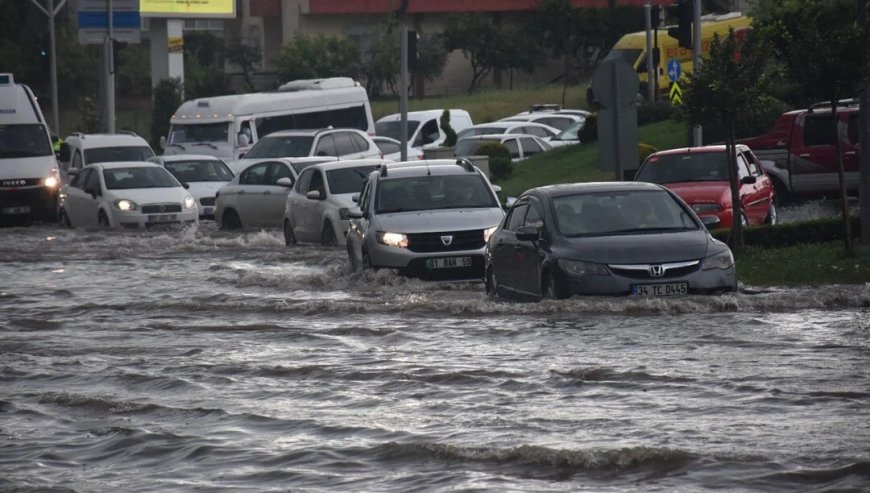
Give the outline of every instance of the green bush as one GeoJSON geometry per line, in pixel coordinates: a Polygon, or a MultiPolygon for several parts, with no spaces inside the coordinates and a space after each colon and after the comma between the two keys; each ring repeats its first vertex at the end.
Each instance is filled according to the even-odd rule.
{"type": "MultiPolygon", "coordinates": [[[[810,243],[826,243],[837,240],[842,240],[844,235],[844,228],[841,218],[833,218],[774,225],[752,226],[743,229],[744,245],[768,248],[778,248],[810,243]]],[[[730,229],[715,229],[710,233],[717,239],[724,242],[728,239],[730,229]]],[[[860,236],[860,220],[856,217],[851,217],[851,231],[853,238],[860,236]]]]}
{"type": "MultiPolygon", "coordinates": [[[[753,137],[767,133],[780,115],[792,109],[789,105],[777,99],[771,97],[763,98],[762,104],[761,117],[748,121],[743,121],[736,125],[735,132],[735,138],[740,139],[753,137]]],[[[726,142],[727,138],[727,129],[719,127],[709,126],[703,126],[703,140],[705,144],[720,143],[726,142]]]]}
{"type": "Polygon", "coordinates": [[[586,120],[578,135],[579,139],[581,143],[587,143],[596,142],[598,137],[597,126],[597,113],[592,113],[586,117],[586,120]]]}
{"type": "Polygon", "coordinates": [[[638,154],[639,164],[641,164],[646,160],[648,156],[658,151],[658,149],[648,144],[642,143],[638,143],[638,154]]]}
{"type": "Polygon", "coordinates": [[[669,101],[665,100],[660,100],[650,103],[645,103],[638,106],[637,111],[637,121],[639,126],[671,119],[673,114],[673,108],[669,101]]]}
{"type": "Polygon", "coordinates": [[[442,145],[445,147],[452,147],[456,145],[457,135],[450,123],[450,115],[449,110],[445,109],[442,114],[439,121],[440,127],[445,134],[445,139],[442,145]]]}
{"type": "Polygon", "coordinates": [[[487,142],[478,146],[473,153],[476,155],[485,155],[489,157],[489,162],[490,178],[494,181],[509,177],[513,171],[513,164],[511,160],[510,151],[503,144],[496,142],[487,142]]]}
{"type": "Polygon", "coordinates": [[[158,149],[160,137],[168,134],[171,117],[182,103],[181,93],[182,81],[177,79],[164,79],[159,81],[153,92],[154,98],[151,128],[151,144],[153,148],[158,149]]]}

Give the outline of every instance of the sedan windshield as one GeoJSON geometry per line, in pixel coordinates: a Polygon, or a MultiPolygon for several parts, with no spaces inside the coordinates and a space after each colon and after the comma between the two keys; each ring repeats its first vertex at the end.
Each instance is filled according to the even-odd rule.
{"type": "Polygon", "coordinates": [[[244,155],[245,159],[277,158],[282,157],[305,157],[310,155],[314,137],[308,136],[268,136],[261,139],[244,155]]]}
{"type": "Polygon", "coordinates": [[[0,125],[0,158],[22,158],[53,155],[53,151],[49,141],[45,126],[40,124],[16,124],[14,125],[0,125]]]}
{"type": "Polygon", "coordinates": [[[104,169],[103,174],[106,188],[111,190],[124,189],[157,188],[172,188],[180,186],[176,179],[165,169],[158,167],[130,167],[126,168],[104,169]]]}
{"type": "Polygon", "coordinates": [[[645,163],[636,176],[636,181],[642,181],[661,184],[687,182],[712,181],[728,181],[727,154],[723,152],[704,152],[699,153],[653,156],[645,163]]]}
{"type": "MultiPolygon", "coordinates": [[[[376,135],[389,137],[401,141],[401,121],[386,121],[382,122],[376,123],[376,135]]],[[[409,142],[416,131],[421,122],[408,119],[407,126],[407,136],[406,138],[409,142]]]]}
{"type": "Polygon", "coordinates": [[[233,179],[233,175],[229,168],[222,162],[218,160],[189,160],[187,161],[174,161],[165,163],[165,168],[177,178],[181,183],[198,182],[227,182],[233,179]]]}
{"type": "Polygon", "coordinates": [[[342,169],[331,170],[326,172],[329,189],[332,194],[338,194],[359,193],[362,189],[364,180],[371,171],[375,170],[379,166],[364,166],[342,169]]]}
{"type": "Polygon", "coordinates": [[[693,230],[700,228],[691,214],[686,210],[666,191],[642,190],[598,192],[555,197],[553,203],[558,231],[565,236],[586,236],[621,234],[634,234],[650,232],[693,230]]]}
{"type": "Polygon", "coordinates": [[[481,208],[498,207],[490,188],[480,175],[470,173],[461,175],[438,175],[380,180],[377,192],[376,209],[378,213],[384,213],[442,209],[481,208]]]}
{"type": "Polygon", "coordinates": [[[84,151],[84,156],[86,164],[91,164],[105,162],[132,161],[145,161],[154,156],[153,150],[146,146],[119,146],[115,147],[93,148],[84,151]]]}

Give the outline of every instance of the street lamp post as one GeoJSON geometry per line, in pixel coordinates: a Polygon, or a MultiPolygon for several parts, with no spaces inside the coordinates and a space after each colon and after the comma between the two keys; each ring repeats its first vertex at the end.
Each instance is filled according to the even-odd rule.
{"type": "Polygon", "coordinates": [[[36,7],[48,17],[48,24],[50,43],[50,77],[51,93],[52,111],[55,135],[61,135],[60,130],[57,78],[56,46],[54,21],[57,14],[63,7],[67,0],[61,0],[57,6],[54,5],[54,0],[47,0],[47,6],[44,7],[35,0],[30,0],[36,7]]]}

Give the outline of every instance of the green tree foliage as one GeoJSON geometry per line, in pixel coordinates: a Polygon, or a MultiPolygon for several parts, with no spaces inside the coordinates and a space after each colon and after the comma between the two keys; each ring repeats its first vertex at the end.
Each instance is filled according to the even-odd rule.
{"type": "Polygon", "coordinates": [[[445,47],[443,38],[440,33],[434,34],[422,35],[418,43],[418,57],[416,65],[412,73],[412,77],[417,78],[421,78],[425,81],[430,82],[441,76],[446,64],[448,52],[445,47]]]}
{"type": "Polygon", "coordinates": [[[159,148],[160,137],[167,136],[169,129],[169,122],[171,117],[182,103],[182,82],[178,79],[162,79],[153,90],[154,102],[151,125],[151,144],[155,149],[159,148]]]}
{"type": "Polygon", "coordinates": [[[313,36],[301,34],[297,34],[292,40],[284,45],[276,59],[276,64],[280,80],[285,81],[304,79],[334,77],[350,77],[358,80],[361,73],[360,64],[360,51],[356,44],[349,40],[336,37],[329,37],[322,35],[313,36]]]}
{"type": "MultiPolygon", "coordinates": [[[[735,149],[735,126],[741,121],[750,121],[758,116],[768,98],[767,89],[772,80],[772,75],[768,68],[766,46],[753,35],[742,45],[731,29],[725,38],[715,37],[711,43],[710,56],[694,73],[688,75],[688,82],[683,94],[683,103],[680,107],[679,116],[690,125],[716,126],[728,129],[726,144],[729,161],[729,178],[735,219],[741,217],[735,149]]],[[[734,220],[732,226],[730,240],[731,247],[743,247],[742,226],[740,220],[734,220]]]]}
{"type": "Polygon", "coordinates": [[[190,32],[185,35],[184,46],[185,98],[192,99],[221,95],[227,93],[227,83],[222,64],[225,48],[224,41],[207,32],[190,32]]]}
{"type": "Polygon", "coordinates": [[[253,79],[257,64],[262,60],[262,54],[260,48],[241,39],[236,39],[231,41],[227,44],[225,54],[227,60],[236,65],[241,69],[245,85],[244,89],[247,93],[255,90],[253,79]]]}
{"type": "Polygon", "coordinates": [[[363,51],[363,56],[361,64],[361,72],[365,80],[366,89],[370,96],[375,97],[379,96],[385,88],[389,88],[393,93],[397,92],[396,87],[400,72],[401,55],[400,36],[400,26],[394,18],[389,21],[376,25],[368,41],[368,45],[363,51]]]}

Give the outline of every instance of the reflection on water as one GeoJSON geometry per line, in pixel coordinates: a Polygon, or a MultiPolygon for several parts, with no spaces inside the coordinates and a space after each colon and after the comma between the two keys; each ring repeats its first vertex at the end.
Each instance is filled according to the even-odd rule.
{"type": "Polygon", "coordinates": [[[870,484],[868,339],[867,286],[754,290],[727,296],[664,299],[582,298],[536,304],[488,300],[479,282],[431,283],[399,277],[389,271],[350,273],[343,249],[285,248],[279,231],[230,234],[206,224],[183,231],[138,233],[59,230],[48,226],[0,230],[0,490],[145,491],[362,491],[455,490],[510,491],[725,491],[864,490],[870,484]]]}

